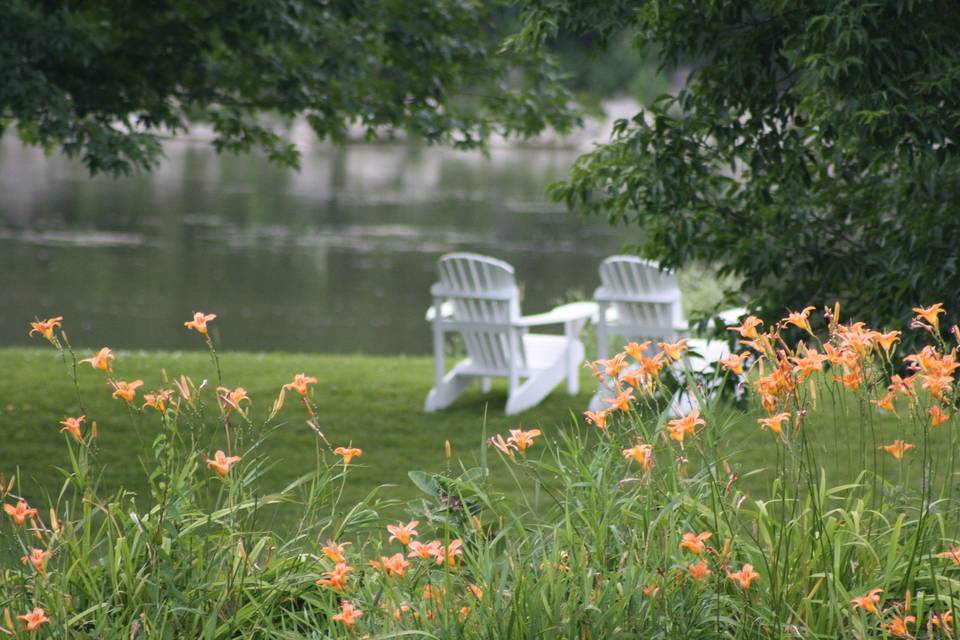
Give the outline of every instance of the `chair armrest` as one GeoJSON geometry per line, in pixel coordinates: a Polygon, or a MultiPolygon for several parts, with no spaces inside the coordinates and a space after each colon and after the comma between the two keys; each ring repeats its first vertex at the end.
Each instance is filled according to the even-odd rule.
{"type": "MultiPolygon", "coordinates": [[[[440,308],[441,312],[440,317],[444,319],[452,317],[453,313],[453,306],[452,302],[448,300],[441,303],[440,308]]],[[[427,311],[425,317],[427,322],[433,322],[436,318],[436,310],[435,306],[430,306],[427,311]]]]}
{"type": "Polygon", "coordinates": [[[576,302],[559,306],[546,313],[524,316],[513,322],[513,326],[524,327],[541,326],[555,324],[564,324],[570,322],[589,319],[597,314],[597,304],[593,302],[576,302]]]}

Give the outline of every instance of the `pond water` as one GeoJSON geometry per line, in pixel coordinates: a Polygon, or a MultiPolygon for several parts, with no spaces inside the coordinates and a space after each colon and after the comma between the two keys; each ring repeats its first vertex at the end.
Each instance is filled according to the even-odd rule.
{"type": "Polygon", "coordinates": [[[36,316],[64,315],[74,343],[88,347],[197,349],[197,339],[182,327],[194,309],[219,314],[216,339],[227,349],[420,354],[430,351],[430,331],[424,319],[437,257],[452,250],[471,250],[512,262],[522,283],[524,313],[538,313],[572,292],[589,295],[597,284],[598,261],[637,239],[597,218],[581,219],[544,198],[545,185],[564,176],[576,151],[517,148],[492,149],[490,156],[406,145],[355,145],[344,148],[317,146],[305,150],[301,172],[277,168],[258,156],[218,156],[204,140],[175,140],[165,144],[166,160],[156,172],[122,179],[90,178],[81,163],[22,146],[11,134],[0,140],[0,345],[28,345],[28,322],[36,316]]]}

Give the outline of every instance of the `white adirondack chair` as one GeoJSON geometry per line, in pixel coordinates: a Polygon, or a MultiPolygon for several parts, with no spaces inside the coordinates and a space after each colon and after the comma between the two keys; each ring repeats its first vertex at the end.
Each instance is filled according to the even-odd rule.
{"type": "MultiPolygon", "coordinates": [[[[597,328],[597,357],[604,359],[608,357],[609,342],[612,336],[619,336],[627,340],[648,340],[672,342],[687,336],[689,348],[699,355],[689,355],[687,360],[692,370],[699,371],[729,354],[729,349],[723,340],[691,339],[682,308],[682,300],[676,277],[671,271],[661,271],[657,263],[634,256],[620,255],[608,258],[601,263],[599,270],[601,285],[593,295],[598,305],[597,328]]],[[[605,409],[604,399],[613,395],[612,389],[603,386],[591,400],[590,410],[605,409]]],[[[682,411],[696,404],[693,398],[684,395],[674,398],[674,411],[682,411]]],[[[733,324],[743,310],[734,309],[720,314],[733,324]]]]}
{"type": "Polygon", "coordinates": [[[439,281],[430,288],[435,303],[426,314],[432,324],[435,361],[435,385],[426,398],[425,411],[430,412],[447,407],[459,397],[474,380],[481,379],[485,393],[489,388],[490,377],[505,377],[509,381],[506,414],[511,415],[535,406],[566,378],[568,392],[575,395],[579,388],[579,369],[584,358],[584,347],[578,336],[585,324],[596,312],[596,304],[591,302],[574,303],[558,307],[544,314],[523,317],[520,312],[519,293],[512,267],[503,261],[472,253],[453,253],[442,256],[438,263],[439,281]],[[444,359],[445,335],[448,331],[462,335],[468,357],[447,372],[444,359]],[[531,334],[527,331],[531,326],[564,325],[564,335],[531,334]]]}

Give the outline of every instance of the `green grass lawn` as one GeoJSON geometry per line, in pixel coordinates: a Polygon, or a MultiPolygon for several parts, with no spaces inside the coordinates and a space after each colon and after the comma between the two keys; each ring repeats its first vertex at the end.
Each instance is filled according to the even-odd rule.
{"type": "MultiPolygon", "coordinates": [[[[266,415],[280,387],[301,371],[318,378],[315,399],[319,409],[319,426],[333,446],[351,444],[365,450],[358,462],[360,472],[352,475],[345,492],[346,500],[357,500],[379,485],[392,485],[381,490],[384,498],[407,500],[418,494],[406,475],[410,469],[439,470],[445,466],[444,440],[452,442],[455,464],[476,465],[486,416],[486,433],[505,432],[509,427],[540,428],[548,435],[558,429],[588,428],[579,417],[595,387],[585,370],[581,393],[571,398],[560,387],[538,407],[518,416],[504,417],[505,385],[501,380],[487,396],[476,385],[448,410],[430,414],[423,412],[423,400],[432,383],[432,359],[428,357],[267,354],[228,352],[220,354],[225,385],[245,387],[252,398],[254,422],[266,415]]],[[[63,479],[53,467],[67,465],[66,446],[58,424],[63,417],[79,415],[80,410],[70,374],[54,349],[0,349],[0,468],[0,473],[19,473],[28,498],[34,486],[55,492],[63,479]]],[[[104,488],[144,489],[145,475],[140,461],[153,438],[158,420],[151,411],[131,418],[122,402],[113,399],[101,373],[83,364],[79,372],[89,420],[97,420],[104,488]]],[[[826,468],[833,482],[854,478],[878,446],[899,437],[918,443],[918,434],[904,433],[895,421],[873,410],[861,420],[855,403],[833,403],[825,393],[822,408],[806,425],[813,437],[813,457],[826,468]]],[[[313,469],[317,435],[305,424],[303,407],[291,396],[281,414],[283,423],[268,441],[266,453],[277,463],[266,479],[270,489],[313,469]]],[[[205,352],[119,352],[116,367],[118,379],[144,379],[146,391],[161,387],[163,370],[171,377],[184,373],[197,382],[217,376],[205,352]]],[[[752,416],[740,416],[724,448],[735,453],[732,466],[741,474],[760,468],[766,471],[747,480],[751,489],[764,491],[776,465],[776,447],[772,434],[759,430],[752,416]]],[[[897,467],[882,454],[878,460],[889,473],[897,467]]],[[[500,486],[506,486],[506,474],[500,474],[500,486]]]]}
{"type": "MultiPolygon", "coordinates": [[[[430,414],[423,412],[423,402],[432,382],[432,359],[427,357],[390,357],[240,353],[227,352],[220,355],[225,386],[244,386],[252,399],[252,418],[256,424],[267,414],[281,386],[301,371],[320,379],[315,388],[319,427],[333,446],[352,444],[365,452],[356,462],[363,471],[353,474],[346,490],[345,499],[358,499],[380,484],[397,485],[383,489],[384,498],[411,498],[417,493],[407,476],[408,469],[439,470],[445,466],[444,441],[451,441],[455,457],[473,465],[482,442],[485,415],[489,434],[518,426],[548,428],[572,424],[571,411],[578,413],[586,406],[593,388],[585,373],[581,394],[571,398],[560,387],[542,405],[519,416],[505,417],[506,386],[496,381],[490,394],[484,396],[476,385],[447,410],[430,414]]],[[[58,421],[81,413],[70,373],[53,349],[2,349],[0,357],[0,430],[0,470],[8,475],[19,469],[25,489],[36,484],[55,491],[62,479],[50,467],[67,465],[66,445],[58,421]]],[[[122,402],[113,399],[102,373],[82,364],[78,373],[89,420],[97,420],[104,488],[126,487],[139,491],[144,485],[144,471],[138,460],[148,449],[159,420],[151,410],[132,419],[122,402]]],[[[270,457],[278,463],[267,478],[273,488],[314,468],[316,434],[305,423],[306,413],[294,394],[290,394],[281,415],[282,424],[268,441],[270,457]]],[[[140,392],[161,387],[163,369],[172,377],[184,373],[198,383],[207,378],[215,385],[216,374],[206,352],[118,352],[115,369],[118,379],[146,381],[140,392]]]]}

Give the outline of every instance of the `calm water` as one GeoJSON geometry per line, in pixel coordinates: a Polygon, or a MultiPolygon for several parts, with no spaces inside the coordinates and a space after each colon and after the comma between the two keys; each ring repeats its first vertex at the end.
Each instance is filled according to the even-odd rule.
{"type": "Polygon", "coordinates": [[[598,261],[632,240],[597,219],[581,220],[544,199],[544,185],[563,176],[576,154],[567,150],[495,149],[490,158],[448,150],[402,146],[357,146],[306,150],[301,172],[277,169],[258,156],[217,156],[206,143],[186,140],[168,143],[164,165],[152,174],[122,179],[89,178],[81,164],[23,147],[10,135],[0,141],[0,345],[26,345],[28,323],[34,316],[65,315],[74,344],[123,348],[197,348],[197,339],[181,325],[195,309],[219,314],[217,338],[225,348],[327,352],[428,353],[431,335],[423,318],[438,256],[452,250],[474,250],[512,262],[523,284],[525,313],[539,312],[570,291],[593,292],[598,261]]]}

